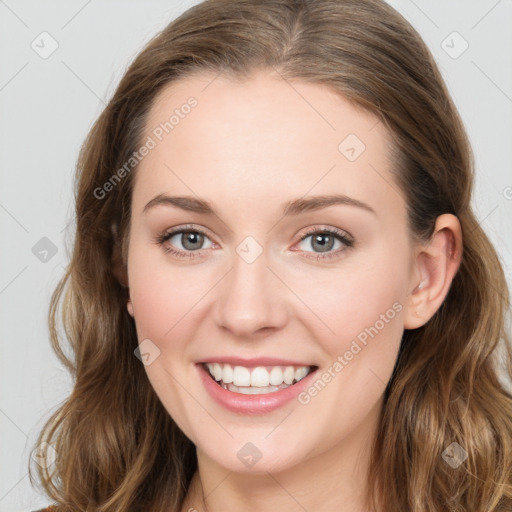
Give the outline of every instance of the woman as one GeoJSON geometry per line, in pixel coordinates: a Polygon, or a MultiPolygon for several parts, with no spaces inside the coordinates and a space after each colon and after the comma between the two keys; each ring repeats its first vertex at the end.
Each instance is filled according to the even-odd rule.
{"type": "Polygon", "coordinates": [[[191,8],[155,37],[134,61],[84,143],[78,166],[76,202],[77,232],[71,262],[51,301],[50,324],[54,347],[76,379],[71,396],[47,424],[39,439],[57,453],[57,459],[39,474],[57,510],[149,510],[154,511],[283,510],[406,512],[476,511],[497,512],[512,510],[512,395],[501,380],[497,353],[511,376],[511,349],[504,327],[509,298],[501,264],[470,206],[473,175],[471,155],[465,131],[430,53],[413,28],[386,3],[376,0],[211,0],[191,8]],[[73,358],[66,358],[58,340],[56,320],[60,303],[73,358]]]}

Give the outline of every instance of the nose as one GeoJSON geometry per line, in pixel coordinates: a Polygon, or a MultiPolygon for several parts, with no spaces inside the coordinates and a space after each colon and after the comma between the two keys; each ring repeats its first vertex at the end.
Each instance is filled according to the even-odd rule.
{"type": "Polygon", "coordinates": [[[219,285],[218,294],[214,303],[216,324],[221,328],[229,331],[238,338],[249,338],[267,331],[282,329],[288,321],[290,309],[287,304],[286,289],[267,266],[267,261],[264,253],[250,264],[236,254],[232,268],[219,285]]]}

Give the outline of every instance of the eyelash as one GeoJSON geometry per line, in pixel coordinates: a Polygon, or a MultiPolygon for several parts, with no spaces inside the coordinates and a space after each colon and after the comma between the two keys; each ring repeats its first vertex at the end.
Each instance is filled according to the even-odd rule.
{"type": "Polygon", "coordinates": [[[346,233],[335,228],[323,228],[320,226],[313,226],[300,238],[300,242],[313,235],[318,234],[326,234],[331,236],[340,241],[345,247],[331,252],[322,253],[318,253],[306,251],[308,254],[312,254],[316,256],[305,256],[306,258],[318,261],[335,259],[339,258],[342,252],[349,248],[353,247],[354,243],[353,239],[349,238],[346,233]]]}
{"type": "MultiPolygon", "coordinates": [[[[343,252],[347,248],[353,247],[354,241],[346,236],[343,231],[332,228],[323,228],[320,226],[314,226],[301,237],[298,243],[315,234],[327,234],[333,236],[345,245],[345,249],[341,249],[331,252],[326,252],[325,254],[312,252],[317,256],[305,256],[309,259],[313,259],[317,261],[322,260],[328,260],[339,257],[339,253],[343,252]]],[[[211,238],[205,232],[192,226],[182,226],[169,232],[163,232],[155,237],[155,243],[162,246],[171,238],[175,235],[186,232],[198,233],[207,238],[211,238]]],[[[165,252],[180,258],[193,258],[201,256],[201,250],[193,251],[185,251],[177,250],[172,247],[167,246],[163,247],[165,252]]],[[[304,251],[308,253],[309,251],[304,251]]]]}

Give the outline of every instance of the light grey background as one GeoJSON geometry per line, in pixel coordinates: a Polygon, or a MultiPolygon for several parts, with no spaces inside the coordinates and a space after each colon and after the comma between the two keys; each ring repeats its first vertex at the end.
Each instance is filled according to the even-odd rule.
{"type": "MultiPolygon", "coordinates": [[[[66,265],[72,232],[72,176],[79,148],[94,119],[98,116],[126,67],[147,40],[196,0],[107,1],[91,0],[30,1],[0,0],[0,289],[0,512],[30,510],[48,503],[45,497],[31,487],[27,474],[27,463],[38,432],[48,416],[69,393],[71,382],[50,349],[46,320],[50,295],[66,265]],[[32,248],[44,237],[49,238],[57,250],[56,255],[34,254],[32,248]],[[38,53],[50,52],[54,39],[59,46],[54,53],[43,59],[38,53]]],[[[510,285],[512,264],[512,102],[512,0],[389,0],[420,32],[433,52],[467,127],[476,158],[477,179],[474,203],[478,217],[500,253],[510,285]]]]}

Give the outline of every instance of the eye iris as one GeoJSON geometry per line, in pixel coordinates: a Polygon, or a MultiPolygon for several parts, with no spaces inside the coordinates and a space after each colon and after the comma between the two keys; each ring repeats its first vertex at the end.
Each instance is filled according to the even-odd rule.
{"type": "Polygon", "coordinates": [[[319,252],[326,252],[332,249],[334,243],[334,239],[332,235],[326,234],[318,234],[312,237],[312,246],[315,250],[315,243],[319,244],[318,248],[320,248],[319,252]]]}
{"type": "Polygon", "coordinates": [[[195,250],[200,249],[204,241],[204,235],[196,232],[191,231],[187,231],[182,233],[181,240],[182,244],[185,249],[191,250],[195,250]]]}

